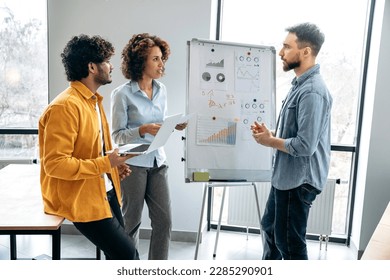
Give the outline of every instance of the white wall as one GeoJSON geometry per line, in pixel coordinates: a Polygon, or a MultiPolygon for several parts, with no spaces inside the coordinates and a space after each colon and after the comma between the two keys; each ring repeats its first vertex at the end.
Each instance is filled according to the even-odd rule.
{"type": "MultiPolygon", "coordinates": [[[[172,53],[166,66],[166,76],[161,80],[168,88],[168,114],[185,112],[186,107],[187,41],[193,38],[214,39],[209,36],[215,31],[211,27],[211,11],[215,5],[212,0],[183,1],[179,0],[48,0],[49,49],[49,92],[51,100],[68,86],[60,58],[60,54],[68,40],[73,36],[83,33],[91,35],[100,35],[113,43],[116,49],[116,54],[111,61],[114,65],[113,78],[113,83],[100,88],[99,92],[105,96],[104,105],[107,114],[110,118],[110,94],[112,89],[125,82],[120,70],[120,54],[127,41],[135,33],[146,32],[157,35],[167,40],[170,44],[172,53]]],[[[202,187],[197,184],[184,184],[184,163],[180,160],[184,153],[184,146],[181,137],[185,132],[176,132],[170,140],[166,147],[169,165],[169,181],[171,192],[173,215],[173,231],[196,232],[197,230],[201,205],[202,187]]],[[[143,227],[149,227],[149,220],[144,217],[143,227]]]]}
{"type": "Polygon", "coordinates": [[[390,1],[378,0],[376,4],[373,38],[371,48],[366,90],[366,95],[364,107],[362,133],[362,141],[360,147],[359,161],[358,165],[356,197],[351,240],[360,252],[364,251],[386,207],[390,200],[390,126],[388,120],[388,116],[390,105],[390,85],[389,81],[390,63],[390,34],[389,30],[390,24],[390,1]]]}

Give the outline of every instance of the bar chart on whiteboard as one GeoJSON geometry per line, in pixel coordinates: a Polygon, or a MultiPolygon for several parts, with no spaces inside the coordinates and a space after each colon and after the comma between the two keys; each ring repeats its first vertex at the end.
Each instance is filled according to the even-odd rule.
{"type": "Polygon", "coordinates": [[[199,145],[235,145],[237,136],[237,123],[231,120],[226,118],[205,116],[198,116],[197,123],[197,139],[196,143],[199,145]]]}

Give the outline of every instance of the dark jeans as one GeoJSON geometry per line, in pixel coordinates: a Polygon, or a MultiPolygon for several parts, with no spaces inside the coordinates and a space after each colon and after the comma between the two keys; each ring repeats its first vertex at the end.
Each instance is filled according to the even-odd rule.
{"type": "Polygon", "coordinates": [[[306,232],[309,210],[313,202],[320,191],[307,184],[304,184],[296,188],[285,191],[278,190],[272,186],[261,223],[264,244],[263,255],[263,260],[278,260],[282,259],[289,260],[308,260],[306,241],[306,232]]]}
{"type": "Polygon", "coordinates": [[[135,247],[134,243],[124,229],[121,210],[114,189],[106,193],[110,204],[113,217],[97,221],[81,223],[79,222],[74,222],[75,227],[94,244],[103,251],[107,260],[139,260],[139,254],[135,247]]]}

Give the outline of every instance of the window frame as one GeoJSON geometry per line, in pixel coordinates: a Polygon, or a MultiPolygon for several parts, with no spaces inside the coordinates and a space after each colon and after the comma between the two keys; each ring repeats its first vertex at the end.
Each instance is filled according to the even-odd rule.
{"type": "MultiPolygon", "coordinates": [[[[367,77],[371,38],[372,34],[374,14],[376,0],[368,0],[367,21],[363,48],[362,74],[360,80],[360,91],[358,95],[357,117],[356,128],[356,140],[354,145],[345,145],[336,143],[331,145],[331,151],[334,151],[351,153],[352,162],[351,166],[349,183],[350,187],[350,194],[348,204],[346,226],[346,237],[330,237],[329,240],[333,242],[345,243],[348,247],[350,245],[353,219],[355,200],[356,190],[357,172],[359,156],[359,148],[361,140],[363,111],[366,91],[365,90],[367,81],[367,77]]],[[[220,40],[222,26],[223,0],[217,0],[216,34],[215,40],[220,40]]],[[[211,222],[211,213],[212,199],[211,201],[212,194],[210,189],[209,194],[208,207],[207,212],[208,230],[212,228],[217,226],[211,222]]],[[[226,229],[235,230],[231,227],[227,226],[226,229]]]]}

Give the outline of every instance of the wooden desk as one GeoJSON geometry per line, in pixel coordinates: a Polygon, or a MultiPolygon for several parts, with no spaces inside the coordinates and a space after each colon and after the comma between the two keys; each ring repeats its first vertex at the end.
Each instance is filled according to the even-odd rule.
{"type": "Polygon", "coordinates": [[[390,260],[390,201],[386,209],[367,246],[365,250],[361,259],[364,260],[390,260]]]}
{"type": "Polygon", "coordinates": [[[52,259],[57,260],[61,259],[61,228],[64,218],[52,215],[48,215],[44,213],[39,178],[39,165],[33,164],[26,165],[22,164],[11,164],[0,170],[0,235],[10,235],[10,256],[11,260],[16,260],[17,256],[16,235],[33,235],[37,234],[44,235],[52,235],[52,259]]]}

